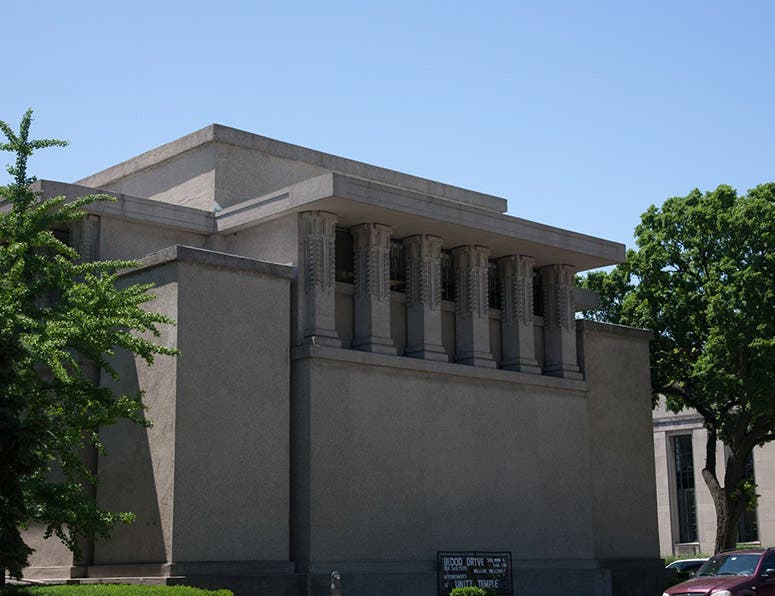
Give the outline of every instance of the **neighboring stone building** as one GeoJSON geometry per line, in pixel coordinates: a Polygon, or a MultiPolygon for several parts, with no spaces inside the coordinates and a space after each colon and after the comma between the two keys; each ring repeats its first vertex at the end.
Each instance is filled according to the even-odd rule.
{"type": "Polygon", "coordinates": [[[214,125],[73,184],[42,181],[42,194],[74,197],[100,189],[114,194],[117,202],[93,204],[88,219],[70,230],[71,241],[86,258],[137,258],[143,265],[123,278],[128,282],[154,282],[157,299],[149,306],[178,320],[160,339],[182,351],[178,358],[160,358],[151,369],[120,353],[121,390],[144,390],[152,429],[122,424],[103,430],[107,453],[96,461],[100,505],[138,513],[134,525],[116,528],[111,539],[86,545],[84,560],[76,561],[58,544],[29,535],[37,549],[30,577],[151,577],[233,587],[252,594],[328,594],[330,572],[339,570],[345,595],[437,593],[437,551],[510,551],[515,595],[652,595],[661,589],[652,446],[647,332],[573,319],[594,297],[574,288],[574,273],[623,261],[623,245],[505,215],[504,200],[214,125]]]}
{"type": "MultiPolygon", "coordinates": [[[[662,403],[653,412],[654,443],[659,521],[660,549],[663,556],[673,555],[708,554],[714,552],[716,525],[716,515],[710,492],[702,476],[706,452],[707,434],[702,424],[702,417],[694,410],[686,410],[676,414],[667,411],[662,403]]],[[[758,543],[764,546],[775,545],[775,443],[755,448],[747,464],[749,476],[757,483],[757,491],[760,495],[756,509],[745,513],[739,524],[738,538],[741,543],[758,543]]],[[[724,444],[719,441],[717,445],[717,475],[723,480],[726,457],[724,444]]]]}

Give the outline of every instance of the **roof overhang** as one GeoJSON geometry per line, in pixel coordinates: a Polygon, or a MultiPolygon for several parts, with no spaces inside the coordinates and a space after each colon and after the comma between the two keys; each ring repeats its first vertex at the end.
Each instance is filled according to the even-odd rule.
{"type": "Polygon", "coordinates": [[[398,239],[417,234],[432,234],[442,237],[445,249],[472,243],[489,247],[493,258],[514,254],[529,255],[535,259],[537,267],[553,264],[567,264],[585,270],[624,262],[625,245],[522,219],[371,181],[330,172],[258,198],[247,200],[218,212],[215,217],[217,232],[222,233],[233,232],[295,212],[314,210],[330,211],[338,216],[338,226],[345,228],[367,222],[381,223],[391,226],[393,237],[398,239]]]}
{"type": "Polygon", "coordinates": [[[39,181],[36,185],[44,198],[63,195],[71,199],[88,194],[109,194],[117,200],[110,202],[95,202],[86,209],[90,212],[132,221],[209,235],[233,233],[294,213],[311,210],[327,211],[337,215],[339,227],[348,228],[363,223],[381,223],[391,227],[393,237],[399,239],[418,234],[432,234],[443,238],[444,248],[473,244],[489,247],[492,259],[517,253],[534,257],[537,267],[555,264],[572,265],[580,271],[624,262],[625,245],[618,243],[510,216],[389,185],[335,173],[328,173],[298,183],[261,197],[247,200],[214,213],[209,211],[148,199],[101,191],[83,186],[51,181],[39,181]]]}

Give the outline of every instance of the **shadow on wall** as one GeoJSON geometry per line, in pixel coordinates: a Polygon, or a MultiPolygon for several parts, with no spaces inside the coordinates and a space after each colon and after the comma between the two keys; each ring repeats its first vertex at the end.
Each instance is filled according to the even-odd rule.
{"type": "MultiPolygon", "coordinates": [[[[125,420],[101,430],[101,436],[106,452],[99,456],[97,500],[100,507],[113,512],[133,512],[136,516],[134,523],[116,525],[109,538],[96,540],[93,564],[132,563],[161,563],[167,560],[163,519],[163,514],[172,509],[172,448],[170,426],[171,422],[155,404],[150,404],[146,398],[147,411],[143,416],[154,424],[149,428],[125,420]],[[165,451],[163,443],[169,439],[169,448],[165,451]],[[153,458],[154,450],[162,456],[153,458]],[[161,490],[157,494],[157,482],[161,490]]],[[[118,353],[114,363],[122,381],[117,383],[103,376],[103,382],[117,392],[136,393],[139,389],[138,363],[130,353],[118,353]]],[[[139,366],[147,368],[142,360],[139,366]]]]}

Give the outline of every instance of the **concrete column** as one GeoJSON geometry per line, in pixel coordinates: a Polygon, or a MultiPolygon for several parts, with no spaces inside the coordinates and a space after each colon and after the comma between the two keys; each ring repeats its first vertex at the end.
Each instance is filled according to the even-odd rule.
{"type": "Polygon", "coordinates": [[[454,249],[453,254],[456,278],[455,290],[456,306],[456,362],[483,367],[496,367],[490,348],[488,293],[488,259],[490,251],[487,247],[469,245],[454,249]]]}
{"type": "Polygon", "coordinates": [[[407,335],[405,356],[446,362],[449,360],[442,345],[441,292],[441,254],[442,238],[430,235],[417,235],[404,239],[406,270],[406,331],[407,335]]]}
{"type": "Polygon", "coordinates": [[[540,269],[543,287],[544,311],[544,374],[573,379],[583,379],[577,363],[576,336],[573,289],[575,284],[574,279],[576,268],[566,265],[551,265],[540,269]]]}
{"type": "Polygon", "coordinates": [[[309,211],[299,214],[299,240],[301,245],[299,274],[299,301],[303,301],[303,324],[302,343],[340,347],[341,345],[335,326],[335,240],[337,216],[331,213],[320,211],[309,211]]]}
{"type": "Polygon", "coordinates": [[[79,253],[81,261],[86,262],[91,262],[99,259],[100,221],[100,217],[95,215],[87,215],[87,216],[72,224],[71,233],[71,246],[79,253]]]}
{"type": "Polygon", "coordinates": [[[534,259],[528,256],[512,255],[497,260],[501,283],[501,326],[502,368],[536,374],[541,374],[541,370],[535,357],[535,346],[533,312],[534,305],[533,288],[533,271],[534,259]]]}
{"type": "MultiPolygon", "coordinates": [[[[100,216],[90,214],[71,224],[70,233],[70,244],[78,253],[81,262],[92,262],[99,259],[100,231],[100,216]]],[[[74,558],[74,565],[79,566],[87,566],[94,563],[94,537],[79,536],[78,543],[81,551],[79,560],[74,558]]],[[[93,445],[80,448],[78,454],[82,464],[97,477],[98,451],[93,445]]],[[[88,378],[97,385],[100,383],[100,369],[92,363],[82,363],[84,376],[88,378]]],[[[85,492],[92,498],[96,500],[97,496],[97,487],[88,483],[84,488],[85,492]]]]}
{"type": "Polygon", "coordinates": [[[380,224],[369,223],[359,225],[351,229],[354,249],[354,326],[352,347],[358,350],[391,354],[397,353],[391,337],[390,318],[390,227],[380,224]]]}

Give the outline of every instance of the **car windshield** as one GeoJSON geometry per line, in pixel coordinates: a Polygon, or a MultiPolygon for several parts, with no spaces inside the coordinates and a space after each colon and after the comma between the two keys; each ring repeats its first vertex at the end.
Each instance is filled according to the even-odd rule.
{"type": "Polygon", "coordinates": [[[685,571],[692,571],[700,567],[704,563],[700,561],[692,561],[690,562],[685,562],[681,565],[678,566],[680,570],[685,571]]]}
{"type": "Polygon", "coordinates": [[[762,554],[725,554],[715,556],[709,559],[699,570],[696,576],[729,575],[752,575],[762,554]]]}

